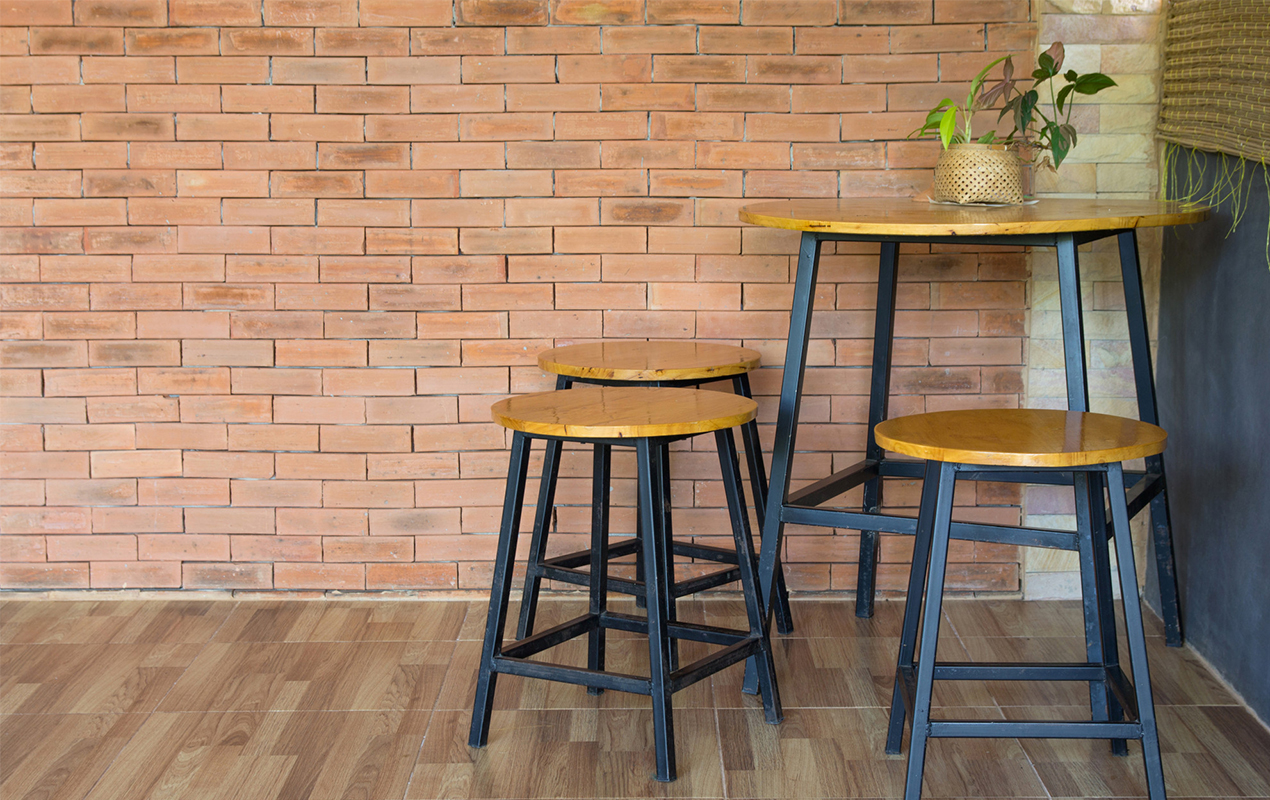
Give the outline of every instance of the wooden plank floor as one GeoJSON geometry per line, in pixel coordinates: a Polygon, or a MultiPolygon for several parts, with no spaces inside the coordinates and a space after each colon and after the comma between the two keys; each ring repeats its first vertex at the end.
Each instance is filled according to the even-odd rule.
{"type": "MultiPolygon", "coordinates": [[[[734,667],[675,696],[679,781],[654,783],[651,714],[647,698],[612,692],[593,698],[578,687],[501,676],[489,747],[479,752],[465,746],[485,604],[465,601],[207,601],[175,600],[0,601],[0,798],[7,800],[415,800],[438,798],[892,798],[901,794],[905,761],[882,753],[901,603],[880,603],[874,620],[857,620],[848,601],[794,601],[797,635],[779,639],[777,662],[786,718],[780,726],[767,726],[755,700],[739,693],[740,667],[734,667]]],[[[1148,617],[1149,646],[1170,798],[1270,797],[1270,736],[1189,651],[1164,648],[1159,627],[1148,617]]],[[[924,793],[929,798],[1114,798],[1146,796],[1139,748],[1131,742],[1129,758],[1112,758],[1104,742],[1037,740],[934,740],[930,745],[924,793]]],[[[951,660],[1082,660],[1080,610],[1073,602],[947,601],[939,656],[951,660]]],[[[950,683],[936,686],[936,707],[962,718],[1083,717],[1088,690],[1077,684],[950,683]]],[[[733,600],[682,601],[680,617],[724,625],[739,625],[742,608],[733,600]]],[[[646,668],[646,650],[637,636],[612,633],[609,667],[630,673],[646,668]]],[[[542,628],[583,611],[579,600],[552,599],[539,611],[542,628]]],[[[565,645],[556,659],[585,663],[583,640],[565,645]]],[[[705,646],[683,643],[687,659],[705,646]]]]}

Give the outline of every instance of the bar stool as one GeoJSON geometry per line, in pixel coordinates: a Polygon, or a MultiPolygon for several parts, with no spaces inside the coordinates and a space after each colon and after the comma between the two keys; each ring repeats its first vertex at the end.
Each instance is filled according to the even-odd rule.
{"type": "Polygon", "coordinates": [[[932,737],[1105,738],[1113,741],[1113,751],[1123,753],[1126,738],[1142,741],[1149,798],[1163,800],[1165,792],[1127,508],[1122,461],[1159,455],[1165,448],[1166,432],[1154,425],[1109,415],[1055,410],[1006,409],[936,412],[886,420],[875,427],[876,441],[886,450],[927,460],[896,673],[886,753],[899,754],[906,718],[912,721],[905,799],[919,799],[927,740],[932,737]],[[1009,664],[936,662],[937,640],[950,535],[954,486],[959,472],[989,473],[997,469],[1072,473],[1076,492],[1077,532],[977,525],[977,540],[1076,550],[1080,555],[1087,648],[1086,663],[1009,664]],[[1092,721],[970,721],[930,719],[933,680],[1025,680],[1089,682],[1092,721]],[[1131,684],[1119,664],[1107,538],[1114,536],[1132,677],[1131,684]],[[1102,496],[1105,478],[1108,483],[1112,523],[1109,529],[1095,523],[1093,498],[1102,496]],[[920,618],[920,659],[914,659],[920,618]]]}
{"type": "Polygon", "coordinates": [[[657,781],[671,781],[676,777],[671,694],[729,666],[750,658],[756,663],[766,720],[773,725],[782,719],[769,638],[756,582],[757,568],[732,429],[754,419],[757,407],[754,400],[731,394],[692,389],[639,387],[581,387],[565,392],[547,392],[504,399],[492,406],[493,421],[514,431],[505,497],[468,745],[480,748],[487,743],[497,674],[513,674],[586,686],[592,694],[608,688],[652,697],[657,781]],[[504,646],[503,640],[511,589],[510,572],[515,554],[532,440],[593,443],[595,468],[589,578],[589,608],[586,614],[504,646]],[[669,443],[711,432],[715,434],[748,619],[748,631],[674,621],[671,617],[669,475],[666,454],[669,443]],[[648,610],[646,618],[607,610],[608,505],[605,501],[613,446],[633,446],[637,453],[641,540],[646,568],[642,589],[648,610]],[[604,641],[607,628],[647,634],[651,674],[647,678],[604,671],[604,641]],[[586,668],[532,661],[528,657],[584,634],[588,635],[588,662],[586,668]],[[671,665],[671,643],[679,638],[721,645],[723,649],[681,668],[671,665]]]}
{"type": "MultiPolygon", "coordinates": [[[[609,386],[645,386],[684,387],[719,381],[731,381],[735,395],[752,399],[748,373],[759,366],[759,352],[735,346],[691,341],[647,341],[631,340],[569,345],[541,352],[537,362],[543,371],[558,375],[556,389],[569,389],[574,383],[609,386]]],[[[590,562],[589,551],[579,551],[546,559],[545,555],[561,456],[561,441],[547,442],[516,635],[521,639],[532,634],[542,580],[546,578],[576,585],[587,585],[589,574],[580,568],[590,562]]],[[[757,518],[764,519],[768,485],[756,421],[752,419],[741,427],[757,518]]],[[[635,553],[636,573],[634,582],[610,576],[609,590],[635,595],[642,608],[644,569],[638,519],[635,538],[609,546],[608,557],[615,558],[635,553]]],[[[739,574],[735,567],[675,583],[673,562],[669,568],[673,599],[737,581],[739,574]]],[[[673,531],[666,529],[675,556],[731,565],[737,564],[736,551],[706,545],[673,541],[673,531]]],[[[782,635],[794,632],[784,571],[778,568],[777,579],[776,628],[782,635]]],[[[675,618],[674,600],[669,613],[675,618]]],[[[607,492],[601,502],[609,503],[607,492]]]]}

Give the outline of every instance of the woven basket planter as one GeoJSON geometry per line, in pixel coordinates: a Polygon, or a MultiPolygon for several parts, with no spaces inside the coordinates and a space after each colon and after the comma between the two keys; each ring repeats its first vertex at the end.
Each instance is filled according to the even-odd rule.
{"type": "Polygon", "coordinates": [[[1024,202],[1022,164],[1015,150],[1009,146],[970,143],[952,145],[942,152],[935,168],[933,193],[935,200],[962,204],[979,203],[996,203],[1015,204],[1024,202]]]}

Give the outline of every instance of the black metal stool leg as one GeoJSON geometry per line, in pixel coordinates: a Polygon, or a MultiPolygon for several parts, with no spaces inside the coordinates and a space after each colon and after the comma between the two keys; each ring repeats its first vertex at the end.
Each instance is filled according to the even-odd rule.
{"type": "MultiPolygon", "coordinates": [[[[607,597],[607,556],[609,540],[609,514],[608,491],[611,467],[611,446],[597,443],[594,447],[590,578],[589,591],[589,613],[597,618],[605,612],[607,597]]],[[[605,627],[597,625],[588,632],[588,670],[604,671],[605,666],[605,627]]],[[[588,694],[595,695],[602,693],[603,688],[592,686],[587,689],[588,694]]]]}
{"type": "Polygon", "coordinates": [[[922,605],[922,594],[928,571],[935,511],[939,485],[939,462],[927,462],[920,506],[900,641],[885,752],[893,755],[901,752],[904,726],[907,715],[912,710],[906,708],[903,686],[903,674],[915,667],[915,650],[922,605]]]}
{"type": "MultiPolygon", "coordinates": [[[[896,300],[899,244],[894,242],[882,242],[880,251],[879,270],[866,453],[866,459],[881,460],[884,454],[874,439],[873,428],[887,417],[896,300]]],[[[861,531],[856,600],[856,616],[867,618],[873,615],[879,547],[879,533],[875,531],[861,531]]],[[[882,502],[883,479],[878,475],[864,484],[863,509],[864,513],[878,513],[882,502]]]]}
{"type": "Polygon", "coordinates": [[[759,636],[761,641],[760,653],[751,658],[755,665],[759,687],[763,700],[766,721],[773,724],[779,723],[783,716],[775,675],[775,667],[767,631],[767,625],[759,599],[757,581],[757,563],[738,465],[734,438],[730,429],[716,431],[716,442],[720,461],[721,473],[728,504],[744,598],[751,636],[759,636]]]}
{"type": "MultiPolygon", "coordinates": [[[[675,558],[673,550],[673,532],[670,457],[669,446],[660,447],[661,457],[660,474],[662,483],[663,517],[662,524],[666,583],[667,589],[667,620],[672,623],[677,621],[677,599],[675,595],[675,558]]],[[[670,668],[673,672],[680,667],[678,639],[671,638],[669,644],[670,668]]]]}
{"type": "Polygon", "coordinates": [[[912,730],[905,788],[905,800],[920,800],[925,756],[928,737],[938,634],[941,620],[942,598],[949,545],[955,477],[954,464],[940,463],[939,484],[932,533],[930,565],[927,580],[920,646],[914,696],[912,730]]]}
{"type": "Polygon", "coordinates": [[[671,593],[666,574],[665,516],[666,502],[663,498],[662,464],[664,444],[654,444],[645,438],[636,443],[638,469],[639,501],[643,509],[642,519],[643,525],[642,535],[646,569],[645,590],[648,612],[648,634],[651,692],[656,759],[656,780],[670,781],[676,778],[670,657],[671,638],[668,627],[668,601],[671,593]]]}
{"type": "MultiPolygon", "coordinates": [[[[742,426],[742,437],[745,449],[748,469],[753,494],[756,517],[761,522],[766,517],[766,498],[768,490],[768,483],[756,419],[751,421],[742,426]]],[[[774,610],[777,631],[784,635],[792,634],[794,630],[788,590],[782,562],[778,561],[774,577],[776,585],[776,603],[774,610]]],[[[744,373],[733,377],[734,390],[738,395],[753,399],[748,375],[744,373]]]]}
{"type": "Polygon", "coordinates": [[[511,589],[510,572],[515,553],[520,523],[529,458],[530,440],[524,433],[516,432],[513,437],[502,517],[488,612],[469,739],[469,746],[482,748],[487,743],[497,675],[492,661],[501,652],[503,635],[511,589]]]}
{"type": "MultiPolygon", "coordinates": [[[[1142,742],[1149,798],[1153,800],[1165,800],[1165,790],[1159,746],[1159,740],[1152,695],[1134,557],[1131,537],[1127,535],[1116,535],[1115,540],[1129,654],[1138,709],[1138,716],[1142,729],[1142,742]]],[[[1108,469],[1111,509],[1114,527],[1117,532],[1129,530],[1129,525],[1122,464],[1114,463],[1108,469]]]]}
{"type": "MultiPolygon", "coordinates": [[[[1136,236],[1132,229],[1118,234],[1119,251],[1140,421],[1158,425],[1158,414],[1145,306],[1141,281],[1136,236]]],[[[1168,646],[1179,647],[1184,642],[1169,512],[1163,455],[1146,458],[1146,472],[1158,474],[1165,483],[1150,504],[1152,538],[1161,608],[1168,646]]]]}
{"type": "MultiPolygon", "coordinates": [[[[1092,523],[1093,562],[1099,609],[1098,613],[1102,647],[1102,663],[1113,671],[1120,667],[1108,545],[1108,531],[1104,490],[1106,485],[1104,473],[1092,472],[1087,474],[1089,480],[1090,504],[1092,523]]],[[[1106,694],[1110,721],[1118,722],[1124,719],[1124,710],[1115,694],[1108,688],[1106,694]]],[[[1113,739],[1111,743],[1112,754],[1119,756],[1128,756],[1127,740],[1113,739]]]]}
{"type": "Polygon", "coordinates": [[[553,510],[555,492],[558,481],[559,464],[562,452],[562,443],[558,440],[547,440],[533,528],[528,556],[517,629],[517,639],[522,639],[533,633],[537,605],[541,586],[543,565],[553,510]]]}
{"type": "MultiPolygon", "coordinates": [[[[1100,590],[1095,541],[1096,535],[1093,519],[1093,506],[1102,507],[1101,502],[1094,503],[1094,485],[1101,491],[1101,485],[1091,480],[1088,472],[1078,471],[1073,474],[1076,506],[1077,540],[1082,592],[1082,606],[1085,631],[1087,662],[1093,664],[1105,664],[1105,605],[1100,590]]],[[[1089,681],[1091,719],[1096,722],[1105,722],[1111,719],[1111,705],[1113,701],[1110,690],[1105,680],[1089,681]]],[[[1112,622],[1112,636],[1114,641],[1114,616],[1112,622]]]]}

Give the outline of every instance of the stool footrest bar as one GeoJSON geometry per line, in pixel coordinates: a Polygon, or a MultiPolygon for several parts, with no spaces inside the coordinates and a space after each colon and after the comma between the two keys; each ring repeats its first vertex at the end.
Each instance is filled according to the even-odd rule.
{"type": "Polygon", "coordinates": [[[555,681],[579,685],[646,695],[651,695],[651,681],[647,678],[619,673],[601,671],[563,665],[529,661],[523,659],[497,655],[493,660],[494,672],[555,681]]]}
{"type": "Polygon", "coordinates": [[[1048,721],[997,721],[941,720],[929,722],[929,736],[933,738],[1053,738],[1076,739],[1142,739],[1142,726],[1136,722],[1048,721]]]}
{"type": "Polygon", "coordinates": [[[934,669],[934,680],[1036,681],[1105,681],[1110,671],[1100,664],[1056,662],[1044,663],[966,662],[938,662],[934,669]]]}
{"type": "MultiPolygon", "coordinates": [[[[680,639],[727,646],[749,639],[748,632],[708,625],[676,621],[668,623],[667,629],[671,637],[680,639]]],[[[600,625],[605,628],[637,633],[647,633],[648,625],[646,618],[610,611],[605,611],[600,619],[600,625]]]]}
{"type": "Polygon", "coordinates": [[[676,692],[730,666],[746,659],[759,652],[760,640],[756,637],[748,637],[742,641],[733,644],[724,649],[696,661],[671,673],[670,679],[671,691],[676,692]]]}
{"type": "Polygon", "coordinates": [[[508,658],[523,658],[538,653],[598,628],[600,624],[597,617],[587,614],[565,622],[515,642],[503,648],[501,655],[508,658]]]}
{"type": "MultiPolygon", "coordinates": [[[[781,510],[781,520],[786,523],[914,535],[918,521],[911,517],[799,506],[787,504],[781,510]]],[[[963,540],[1026,545],[1073,551],[1077,550],[1077,534],[1069,531],[953,522],[951,526],[951,538],[963,540]]]]}

